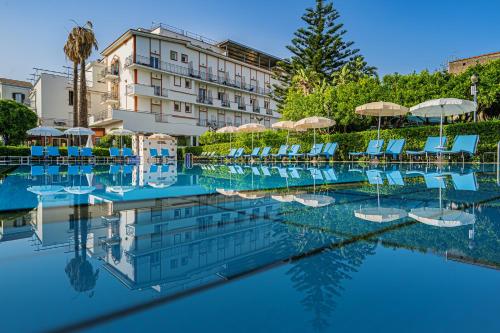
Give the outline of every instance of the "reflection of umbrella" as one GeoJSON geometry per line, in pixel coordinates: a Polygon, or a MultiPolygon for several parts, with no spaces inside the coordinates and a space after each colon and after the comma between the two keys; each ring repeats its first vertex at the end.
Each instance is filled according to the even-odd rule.
{"type": "Polygon", "coordinates": [[[116,128],[118,129],[114,129],[108,132],[108,134],[118,136],[120,137],[120,147],[124,146],[123,145],[123,136],[131,136],[135,134],[133,131],[121,128],[116,128]]]}
{"type": "Polygon", "coordinates": [[[216,188],[216,192],[226,196],[234,196],[239,194],[239,192],[231,189],[228,189],[216,188]]]}
{"type": "Polygon", "coordinates": [[[168,180],[162,179],[164,180],[156,181],[157,182],[152,181],[148,182],[148,185],[154,188],[166,188],[174,184],[175,182],[175,180],[168,180]]]}
{"type": "Polygon", "coordinates": [[[122,195],[135,189],[135,187],[133,186],[109,186],[106,188],[106,192],[107,191],[115,193],[122,195]]]}
{"type": "Polygon", "coordinates": [[[335,201],[332,197],[326,195],[310,194],[301,194],[295,196],[295,201],[307,206],[316,208],[321,207],[327,206],[331,204],[335,201]]]}
{"type": "Polygon", "coordinates": [[[463,211],[431,207],[424,207],[420,208],[412,209],[408,215],[410,217],[414,219],[419,222],[430,225],[438,227],[457,227],[476,223],[475,222],[475,215],[463,211]]]}
{"type": "Polygon", "coordinates": [[[336,122],[332,120],[324,117],[313,116],[315,117],[312,117],[304,118],[296,122],[294,128],[298,130],[314,129],[314,144],[316,144],[315,130],[321,128],[325,128],[333,126],[336,122]]]}
{"type": "Polygon", "coordinates": [[[293,202],[295,200],[295,196],[293,195],[288,194],[284,195],[272,195],[271,198],[277,201],[285,203],[289,202],[293,202]]]}
{"type": "Polygon", "coordinates": [[[228,126],[220,128],[215,132],[219,133],[229,133],[230,139],[230,150],[232,147],[232,133],[236,133],[239,131],[238,127],[231,126],[228,126]]]}
{"type": "Polygon", "coordinates": [[[447,116],[460,115],[472,112],[476,110],[477,104],[471,101],[454,98],[442,98],[438,99],[430,100],[416,105],[410,108],[410,111],[413,115],[423,117],[440,117],[440,147],[437,148],[444,148],[442,140],[443,132],[443,117],[447,116]]]}
{"type": "Polygon", "coordinates": [[[149,140],[174,140],[174,137],[171,136],[166,134],[160,133],[156,133],[148,137],[149,140]]]}
{"type": "Polygon", "coordinates": [[[244,193],[239,192],[238,195],[242,198],[246,199],[250,199],[254,200],[255,199],[260,199],[264,197],[266,195],[262,192],[242,192],[244,193]]]}
{"type": "Polygon", "coordinates": [[[355,113],[357,114],[369,116],[378,116],[378,133],[377,140],[380,140],[380,135],[381,117],[385,117],[387,116],[391,117],[404,115],[410,111],[406,107],[393,103],[380,101],[378,102],[374,102],[361,105],[355,108],[355,113]]]}
{"type": "Polygon", "coordinates": [[[65,189],[61,186],[55,185],[42,185],[40,186],[31,186],[27,188],[27,190],[33,193],[41,196],[48,195],[53,195],[65,189]]]}
{"type": "Polygon", "coordinates": [[[238,132],[243,133],[252,133],[252,151],[253,149],[253,133],[256,133],[261,132],[266,130],[265,126],[257,123],[247,123],[249,124],[245,124],[238,127],[238,132]]]}
{"type": "Polygon", "coordinates": [[[354,211],[355,217],[368,221],[381,223],[394,221],[405,217],[408,215],[406,211],[401,209],[385,207],[372,207],[368,208],[364,208],[354,211]]]}
{"type": "Polygon", "coordinates": [[[94,191],[96,187],[92,186],[70,186],[64,188],[64,191],[71,194],[78,195],[88,194],[94,191]]]}
{"type": "Polygon", "coordinates": [[[53,137],[62,136],[63,134],[64,133],[55,128],[46,126],[39,126],[31,129],[26,132],[26,133],[31,136],[37,136],[44,137],[44,146],[46,143],[46,137],[53,137]]]}

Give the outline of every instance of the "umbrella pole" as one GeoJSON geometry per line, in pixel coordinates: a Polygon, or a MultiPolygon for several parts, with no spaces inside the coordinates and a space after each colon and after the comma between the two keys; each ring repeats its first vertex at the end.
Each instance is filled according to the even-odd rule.
{"type": "Polygon", "coordinates": [[[290,131],[288,128],[287,133],[286,145],[288,145],[290,131]]]}
{"type": "Polygon", "coordinates": [[[381,114],[379,114],[378,125],[378,133],[377,140],[380,140],[380,135],[381,119],[381,114]]]}
{"type": "Polygon", "coordinates": [[[315,129],[314,127],[313,132],[313,136],[314,146],[316,144],[315,129]]]}
{"type": "Polygon", "coordinates": [[[441,106],[440,126],[440,147],[444,146],[443,145],[442,139],[443,133],[443,110],[444,106],[442,105],[441,106]]]}

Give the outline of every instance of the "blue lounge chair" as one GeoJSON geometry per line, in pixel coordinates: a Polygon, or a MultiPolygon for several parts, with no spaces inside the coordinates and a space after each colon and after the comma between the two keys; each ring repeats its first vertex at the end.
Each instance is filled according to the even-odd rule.
{"type": "MultiPolygon", "coordinates": [[[[406,153],[409,156],[411,161],[412,157],[416,157],[425,156],[427,159],[429,155],[441,153],[443,149],[440,149],[441,140],[440,137],[428,137],[424,146],[424,149],[421,151],[417,151],[407,150],[406,153]]],[[[446,145],[447,138],[444,135],[442,138],[442,146],[446,145]]]]}
{"type": "Polygon", "coordinates": [[[271,154],[271,156],[275,158],[282,158],[286,156],[287,156],[288,145],[281,145],[277,153],[275,154],[271,154]]]}
{"type": "MultiPolygon", "coordinates": [[[[158,154],[158,150],[155,148],[150,148],[150,157],[151,157],[156,160],[161,159],[161,155],[158,154]]],[[[203,153],[202,154],[203,156],[203,153]]]]}
{"type": "Polygon", "coordinates": [[[443,150],[441,153],[448,156],[455,155],[461,155],[463,162],[466,154],[469,157],[473,156],[476,153],[477,145],[479,141],[479,135],[459,135],[456,136],[451,150],[443,150]]]}
{"type": "Polygon", "coordinates": [[[288,157],[291,158],[303,156],[303,154],[297,152],[300,150],[301,145],[297,144],[292,146],[289,153],[288,152],[288,157]]]}
{"type": "Polygon", "coordinates": [[[320,155],[326,158],[326,159],[330,159],[334,157],[337,149],[338,147],[338,143],[336,142],[332,142],[334,143],[328,143],[325,147],[323,151],[320,155]]]}
{"type": "Polygon", "coordinates": [[[232,148],[228,154],[228,155],[225,156],[225,157],[230,159],[233,158],[237,150],[236,148],[232,148]]]}
{"type": "Polygon", "coordinates": [[[355,157],[367,156],[372,157],[377,155],[381,152],[384,142],[384,140],[370,140],[370,141],[367,148],[365,152],[349,152],[349,156],[353,159],[355,157]]]}
{"type": "Polygon", "coordinates": [[[170,156],[170,150],[167,148],[162,148],[161,151],[161,157],[167,159],[175,158],[172,156],[170,156]]]}
{"type": "Polygon", "coordinates": [[[74,158],[73,159],[77,160],[79,157],[80,156],[78,147],[74,146],[69,146],[67,149],[68,159],[74,158]]]}
{"type": "Polygon", "coordinates": [[[393,159],[398,159],[401,157],[403,148],[405,144],[405,139],[391,139],[388,144],[385,151],[384,152],[380,152],[377,154],[372,154],[375,156],[381,156],[383,155],[384,157],[389,156],[393,159]]]}
{"type": "Polygon", "coordinates": [[[80,152],[80,156],[88,160],[90,160],[94,158],[93,151],[92,153],[92,148],[87,147],[83,147],[80,152]]]}
{"type": "Polygon", "coordinates": [[[119,149],[115,147],[110,147],[109,150],[110,158],[116,161],[121,159],[121,157],[119,149]]]}
{"type": "MultiPolygon", "coordinates": [[[[157,173],[158,171],[158,165],[154,164],[153,163],[150,167],[149,173],[157,173]]],[[[203,168],[203,165],[202,166],[203,168]]]]}
{"type": "Polygon", "coordinates": [[[306,154],[307,157],[319,157],[322,151],[324,144],[322,143],[318,143],[314,145],[313,145],[309,153],[306,154]]]}
{"type": "Polygon", "coordinates": [[[233,157],[235,159],[237,159],[243,156],[244,150],[244,148],[239,148],[236,152],[233,157]]]}
{"type": "Polygon", "coordinates": [[[261,160],[268,158],[270,154],[271,148],[272,147],[264,147],[259,157],[260,161],[261,160]]]}
{"type": "Polygon", "coordinates": [[[242,155],[244,156],[242,157],[249,158],[257,158],[259,157],[260,147],[256,147],[252,150],[251,154],[242,155]]]}
{"type": "Polygon", "coordinates": [[[57,160],[60,156],[60,154],[59,147],[54,146],[51,146],[47,147],[47,157],[51,158],[55,158],[57,160]]]}
{"type": "Polygon", "coordinates": [[[31,146],[30,151],[30,156],[33,160],[34,158],[38,159],[42,159],[44,157],[43,148],[42,146],[31,146]]]}

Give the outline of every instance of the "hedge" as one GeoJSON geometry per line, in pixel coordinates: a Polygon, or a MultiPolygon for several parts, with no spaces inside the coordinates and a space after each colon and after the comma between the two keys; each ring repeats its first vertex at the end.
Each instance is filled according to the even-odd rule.
{"type": "MultiPolygon", "coordinates": [[[[454,137],[461,134],[478,134],[480,138],[478,149],[478,155],[488,151],[495,151],[500,138],[500,119],[475,123],[458,123],[445,125],[443,130],[448,139],[448,149],[452,145],[454,137]]],[[[324,134],[316,133],[316,142],[338,142],[339,146],[336,154],[336,160],[348,160],[348,151],[364,151],[369,141],[377,138],[377,130],[368,130],[359,132],[324,134]]],[[[384,129],[380,131],[381,138],[387,143],[389,139],[406,138],[405,150],[421,150],[428,136],[439,136],[439,125],[432,126],[424,126],[388,129],[384,129]]],[[[229,150],[229,136],[210,133],[204,138],[203,142],[214,142],[200,147],[192,147],[185,151],[197,155],[204,151],[210,152],[214,151],[218,154],[227,154],[229,150]]],[[[271,146],[273,153],[277,151],[280,145],[285,143],[287,133],[283,131],[270,131],[254,134],[254,146],[271,146]]],[[[301,151],[309,151],[313,143],[313,130],[306,133],[290,133],[289,144],[301,144],[301,151]]],[[[244,147],[247,153],[251,148],[251,134],[238,134],[233,136],[232,147],[244,147]]]]}
{"type": "MultiPolygon", "coordinates": [[[[30,156],[30,147],[26,146],[0,146],[0,156],[30,156]]],[[[97,147],[92,149],[94,156],[109,156],[109,150],[106,148],[99,148],[97,147]]],[[[67,147],[59,147],[60,155],[65,157],[67,154],[67,147]]]]}

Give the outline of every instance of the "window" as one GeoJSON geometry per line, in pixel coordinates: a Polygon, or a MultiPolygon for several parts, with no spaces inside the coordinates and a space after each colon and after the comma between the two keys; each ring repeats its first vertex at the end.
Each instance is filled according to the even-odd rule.
{"type": "Polygon", "coordinates": [[[178,260],[176,259],[172,259],[170,263],[171,270],[172,269],[176,269],[178,266],[178,260]]]}
{"type": "Polygon", "coordinates": [[[264,108],[266,109],[270,109],[270,102],[269,100],[265,100],[264,103],[264,108]]]}
{"type": "Polygon", "coordinates": [[[19,103],[24,103],[25,97],[25,95],[21,93],[13,93],[12,95],[12,99],[19,103]]]}
{"type": "Polygon", "coordinates": [[[74,94],[72,90],[69,90],[68,93],[68,105],[72,106],[73,104],[74,106],[74,94]]]}
{"type": "Polygon", "coordinates": [[[181,61],[184,63],[188,63],[188,55],[184,54],[181,54],[181,61]]]}
{"type": "Polygon", "coordinates": [[[186,78],[185,83],[185,88],[190,89],[191,89],[191,80],[187,80],[186,78]]]}
{"type": "Polygon", "coordinates": [[[170,51],[170,59],[174,61],[177,61],[178,57],[178,53],[175,51],[170,51]]]}
{"type": "Polygon", "coordinates": [[[181,85],[181,78],[177,76],[174,76],[174,86],[176,86],[180,87],[181,85]]]}
{"type": "MultiPolygon", "coordinates": [[[[174,102],[174,111],[180,112],[180,103],[178,102],[174,102]]],[[[180,210],[179,213],[180,215],[180,210]]]]}
{"type": "Polygon", "coordinates": [[[189,104],[185,104],[185,112],[187,113],[191,113],[191,105],[189,104]]]}
{"type": "Polygon", "coordinates": [[[154,68],[159,68],[159,58],[156,56],[150,56],[150,66],[154,68]]]}
{"type": "Polygon", "coordinates": [[[225,100],[225,92],[223,91],[218,91],[218,94],[217,99],[221,101],[225,100]]]}

